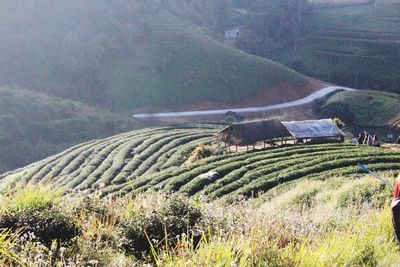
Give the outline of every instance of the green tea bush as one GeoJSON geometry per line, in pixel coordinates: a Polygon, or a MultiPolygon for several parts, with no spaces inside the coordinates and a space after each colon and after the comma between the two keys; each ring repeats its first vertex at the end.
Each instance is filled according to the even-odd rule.
{"type": "Polygon", "coordinates": [[[196,225],[202,220],[202,212],[196,207],[192,206],[185,197],[173,195],[162,206],[144,213],[136,214],[132,215],[128,220],[122,223],[122,238],[119,246],[127,253],[134,255],[139,258],[148,257],[152,251],[152,248],[157,250],[163,247],[174,246],[182,234],[189,234],[194,232],[196,225]]]}

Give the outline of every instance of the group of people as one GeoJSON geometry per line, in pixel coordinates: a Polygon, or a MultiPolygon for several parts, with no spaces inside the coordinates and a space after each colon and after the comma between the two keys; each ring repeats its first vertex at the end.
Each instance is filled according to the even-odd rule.
{"type": "Polygon", "coordinates": [[[353,139],[352,143],[356,145],[366,145],[371,146],[380,147],[381,144],[379,139],[378,135],[374,134],[370,134],[367,132],[363,132],[365,133],[359,133],[359,135],[358,136],[354,136],[353,139]]]}
{"type": "MultiPolygon", "coordinates": [[[[354,134],[352,140],[352,144],[357,145],[365,145],[378,147],[382,146],[379,138],[377,134],[371,134],[366,131],[362,132],[364,133],[354,134]]],[[[400,144],[400,135],[396,140],[393,133],[389,133],[387,136],[386,141],[389,143],[395,143],[400,144]]]]}

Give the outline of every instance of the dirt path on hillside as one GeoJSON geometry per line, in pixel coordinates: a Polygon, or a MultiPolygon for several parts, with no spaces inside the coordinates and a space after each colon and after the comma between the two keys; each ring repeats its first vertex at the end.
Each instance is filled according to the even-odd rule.
{"type": "Polygon", "coordinates": [[[195,111],[173,112],[153,113],[137,114],[133,114],[133,118],[154,118],[177,117],[200,116],[215,115],[220,114],[224,114],[231,111],[238,113],[251,113],[267,111],[279,109],[289,108],[303,105],[308,104],[333,92],[340,90],[344,90],[349,91],[354,89],[344,87],[334,86],[328,86],[317,91],[311,94],[306,97],[297,100],[279,104],[270,105],[254,107],[239,108],[223,109],[218,109],[195,111]]]}
{"type": "Polygon", "coordinates": [[[399,153],[400,149],[400,144],[384,144],[383,146],[384,148],[396,151],[398,151],[399,153]]]}

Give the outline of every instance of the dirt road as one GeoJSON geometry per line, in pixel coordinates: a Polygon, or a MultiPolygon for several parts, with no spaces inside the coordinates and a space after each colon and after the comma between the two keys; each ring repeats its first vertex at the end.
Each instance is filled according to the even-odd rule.
{"type": "Polygon", "coordinates": [[[200,116],[209,115],[224,114],[230,111],[238,113],[253,113],[273,110],[299,106],[301,105],[308,104],[333,92],[339,90],[344,90],[348,91],[355,90],[350,88],[335,86],[330,86],[319,90],[308,96],[304,98],[289,102],[278,104],[255,107],[224,109],[205,110],[197,111],[172,112],[158,113],[137,114],[133,114],[133,118],[152,118],[173,117],[177,117],[200,116]]]}

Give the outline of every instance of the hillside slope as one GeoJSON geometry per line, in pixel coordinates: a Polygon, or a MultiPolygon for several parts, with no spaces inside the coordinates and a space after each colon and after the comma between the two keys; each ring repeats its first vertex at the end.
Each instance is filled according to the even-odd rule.
{"type": "Polygon", "coordinates": [[[133,119],[128,115],[113,113],[96,108],[90,108],[82,103],[49,96],[44,94],[18,88],[14,87],[0,87],[0,172],[14,169],[46,157],[61,151],[72,145],[97,138],[108,136],[113,134],[138,128],[145,125],[133,119]]]}
{"type": "Polygon", "coordinates": [[[339,92],[317,101],[314,105],[314,109],[317,115],[322,118],[331,117],[338,117],[350,126],[367,127],[383,127],[392,118],[400,112],[400,96],[397,94],[387,93],[375,91],[350,91],[346,92],[339,92]]]}
{"type": "Polygon", "coordinates": [[[367,1],[361,0],[347,1],[317,0],[307,4],[307,1],[273,1],[267,2],[254,0],[249,13],[245,18],[246,23],[235,45],[246,51],[280,62],[303,74],[339,85],[353,88],[395,92],[400,93],[399,69],[400,56],[400,1],[367,1]],[[300,12],[298,12],[298,4],[301,4],[300,12]]]}
{"type": "Polygon", "coordinates": [[[279,56],[279,61],[290,66],[303,73],[334,83],[355,88],[377,90],[382,90],[399,93],[400,89],[399,73],[400,52],[400,3],[396,5],[379,5],[375,11],[373,4],[333,8],[322,8],[314,10],[312,16],[303,23],[303,32],[298,51],[283,51],[279,56]]]}
{"type": "Polygon", "coordinates": [[[29,1],[15,1],[7,0],[0,3],[0,32],[2,36],[0,43],[0,84],[16,84],[32,90],[38,90],[46,93],[114,109],[131,109],[145,107],[164,109],[173,109],[181,105],[203,100],[234,102],[254,95],[263,90],[267,96],[265,100],[266,104],[271,103],[283,102],[301,97],[315,89],[307,87],[307,78],[279,64],[241,52],[225,46],[211,38],[208,33],[219,30],[219,26],[224,25],[224,18],[227,8],[223,1],[185,1],[181,0],[157,1],[95,1],[97,2],[75,0],[56,4],[51,0],[29,1]],[[288,90],[285,94],[277,91],[275,87],[283,84],[288,90]]]}
{"type": "Polygon", "coordinates": [[[123,194],[150,190],[178,191],[193,195],[198,194],[203,195],[209,200],[222,197],[236,198],[241,195],[249,196],[272,189],[278,185],[302,178],[313,179],[326,179],[332,176],[352,176],[356,174],[355,164],[362,162],[377,171],[399,170],[400,154],[389,150],[344,144],[333,144],[294,146],[244,153],[217,155],[192,163],[185,163],[190,153],[197,145],[213,142],[216,129],[210,128],[150,128],[112,137],[102,140],[96,140],[73,147],[57,155],[17,171],[0,176],[0,185],[3,189],[11,185],[22,186],[46,182],[56,187],[68,190],[90,192],[102,185],[104,194],[112,193],[123,194]],[[210,172],[216,172],[216,175],[210,176],[210,172]]]}

